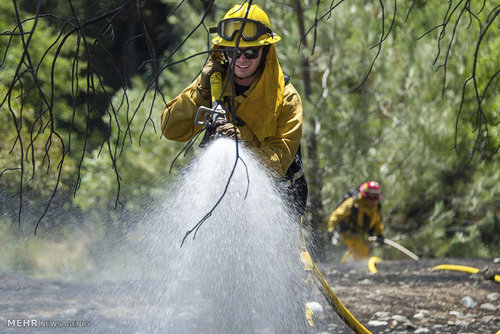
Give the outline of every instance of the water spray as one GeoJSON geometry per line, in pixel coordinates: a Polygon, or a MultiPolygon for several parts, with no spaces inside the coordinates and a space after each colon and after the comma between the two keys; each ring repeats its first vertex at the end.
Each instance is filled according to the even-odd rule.
{"type": "Polygon", "coordinates": [[[146,225],[140,233],[139,244],[134,253],[143,258],[143,278],[137,282],[135,295],[144,296],[141,304],[146,305],[145,316],[159,332],[184,333],[308,333],[307,319],[304,315],[305,307],[310,290],[303,282],[304,273],[300,260],[301,241],[298,219],[289,209],[275,185],[274,181],[250,150],[240,145],[237,158],[234,140],[223,138],[213,141],[185,170],[164,201],[151,215],[154,220],[146,225]],[[178,243],[183,237],[187,228],[197,221],[203,221],[208,214],[211,222],[197,231],[197,238],[178,247],[178,243]],[[232,178],[230,184],[225,182],[231,174],[232,178]],[[213,202],[218,198],[216,211],[213,202]]]}
{"type": "MultiPolygon", "coordinates": [[[[212,107],[210,108],[204,106],[200,106],[193,122],[198,125],[202,125],[206,131],[208,131],[215,128],[217,124],[227,123],[227,111],[225,106],[221,99],[223,90],[222,87],[222,76],[220,72],[211,73],[210,80],[212,107]]],[[[197,223],[192,228],[187,231],[182,240],[181,245],[182,246],[189,235],[194,232],[193,239],[195,238],[198,230],[201,226],[211,215],[225,195],[233,174],[232,172],[227,181],[225,190],[208,213],[197,223]]],[[[233,166],[233,172],[239,159],[238,154],[235,160],[235,166],[233,166]]],[[[216,133],[214,135],[214,139],[222,137],[216,133]]],[[[236,147],[238,147],[238,141],[236,137],[236,147]]]]}

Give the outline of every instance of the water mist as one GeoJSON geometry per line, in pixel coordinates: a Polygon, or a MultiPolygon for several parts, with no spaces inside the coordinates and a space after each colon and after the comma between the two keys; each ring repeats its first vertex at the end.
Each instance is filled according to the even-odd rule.
{"type": "MultiPolygon", "coordinates": [[[[131,287],[137,297],[129,303],[142,305],[141,313],[136,315],[147,327],[147,333],[306,333],[308,329],[304,313],[304,306],[309,289],[303,280],[305,276],[300,258],[301,243],[298,218],[290,214],[271,177],[249,150],[229,139],[218,139],[203,151],[201,155],[188,166],[165,196],[164,201],[146,214],[132,253],[141,259],[141,276],[131,287]],[[187,236],[181,248],[181,243],[187,232],[211,211],[222,195],[221,201],[197,231],[187,236]]],[[[133,265],[131,261],[130,266],[123,271],[124,276],[133,265]]]]}

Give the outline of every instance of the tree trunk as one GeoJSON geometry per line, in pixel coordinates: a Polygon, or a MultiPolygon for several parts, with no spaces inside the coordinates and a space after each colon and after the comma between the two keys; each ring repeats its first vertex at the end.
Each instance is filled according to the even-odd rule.
{"type": "MultiPolygon", "coordinates": [[[[321,168],[319,164],[317,142],[317,135],[318,121],[315,115],[305,113],[307,121],[310,125],[311,131],[306,134],[307,142],[306,147],[308,160],[306,164],[309,192],[309,200],[308,209],[310,217],[308,224],[310,229],[310,233],[309,247],[311,254],[315,260],[322,261],[325,257],[324,239],[318,226],[324,221],[322,200],[321,191],[322,187],[321,174],[321,168]]],[[[302,64],[302,73],[305,92],[305,98],[308,102],[312,102],[312,91],[310,65],[309,58],[305,55],[302,64]]],[[[301,0],[294,0],[295,4],[294,8],[297,14],[300,36],[305,36],[305,25],[301,0]]],[[[307,41],[305,37],[302,44],[307,48],[307,41]]]]}

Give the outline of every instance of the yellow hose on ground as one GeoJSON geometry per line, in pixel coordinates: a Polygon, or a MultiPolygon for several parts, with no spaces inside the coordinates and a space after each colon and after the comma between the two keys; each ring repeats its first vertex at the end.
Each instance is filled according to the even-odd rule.
{"type": "MultiPolygon", "coordinates": [[[[300,258],[304,265],[304,270],[312,272],[313,276],[316,280],[314,281],[318,286],[323,295],[335,311],[353,331],[357,334],[373,334],[363,326],[348,310],[342,303],[330,287],[314,262],[309,252],[307,251],[303,228],[300,228],[300,233],[301,241],[303,246],[301,251],[300,258]]],[[[303,226],[303,218],[302,215],[299,219],[300,226],[303,226]]],[[[311,326],[315,325],[312,318],[310,323],[308,317],[308,321],[311,326]]],[[[306,307],[306,318],[307,316],[307,309],[306,307]]]]}
{"type": "Polygon", "coordinates": [[[374,256],[370,258],[368,262],[368,268],[371,273],[377,273],[377,268],[376,270],[375,264],[378,263],[382,262],[382,259],[378,257],[374,256]]]}
{"type": "MultiPolygon", "coordinates": [[[[473,267],[461,265],[445,264],[441,264],[443,265],[439,265],[432,268],[431,271],[438,270],[448,270],[459,271],[468,273],[473,274],[479,273],[479,269],[473,267]]],[[[494,275],[492,279],[495,281],[500,283],[500,275],[494,275]]]]}
{"type": "Polygon", "coordinates": [[[466,272],[471,274],[475,274],[480,271],[479,270],[479,269],[472,267],[460,265],[443,264],[434,267],[431,269],[432,271],[437,270],[450,270],[466,272]]]}
{"type": "Polygon", "coordinates": [[[312,271],[314,277],[319,284],[320,290],[334,310],[355,333],[360,334],[371,334],[348,310],[342,303],[330,287],[323,276],[307,250],[304,246],[300,256],[301,260],[304,264],[305,268],[303,269],[307,271],[312,271]]]}

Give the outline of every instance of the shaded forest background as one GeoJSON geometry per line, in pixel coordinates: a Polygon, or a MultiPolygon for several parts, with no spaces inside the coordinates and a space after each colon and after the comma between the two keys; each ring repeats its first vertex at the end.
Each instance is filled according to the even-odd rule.
{"type": "MultiPolygon", "coordinates": [[[[387,237],[396,240],[423,257],[491,257],[500,255],[500,165],[498,151],[500,144],[500,65],[499,4],[492,1],[349,1],[325,2],[291,1],[253,1],[269,14],[273,29],[283,38],[277,45],[280,63],[304,99],[304,160],[310,187],[308,221],[318,232],[318,238],[330,252],[324,231],[328,216],[348,188],[374,178],[383,186],[383,217],[387,237]]],[[[165,196],[169,183],[199,150],[197,145],[171,165],[185,145],[161,139],[159,128],[160,114],[166,102],[175,96],[197,76],[208,55],[211,37],[208,32],[234,3],[227,1],[172,1],[168,0],[124,1],[31,1],[0,2],[0,225],[0,271],[15,271],[41,276],[77,275],[82,267],[95,270],[93,257],[103,251],[105,239],[121,244],[141,218],[146,207],[165,196]]],[[[387,251],[385,259],[399,256],[387,251]]]]}

